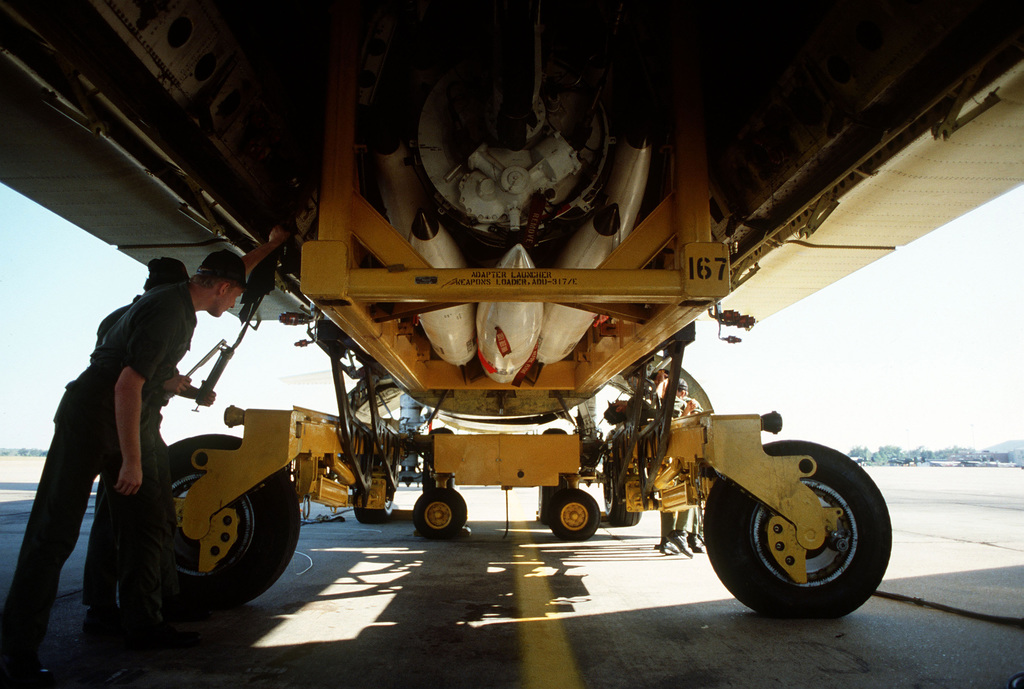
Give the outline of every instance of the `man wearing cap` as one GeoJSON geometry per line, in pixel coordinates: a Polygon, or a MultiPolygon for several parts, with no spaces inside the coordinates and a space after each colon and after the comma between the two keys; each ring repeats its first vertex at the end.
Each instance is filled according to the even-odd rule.
{"type": "MultiPolygon", "coordinates": [[[[676,512],[661,512],[661,540],[655,548],[667,555],[681,554],[692,558],[694,553],[702,553],[703,549],[699,540],[698,528],[699,512],[695,506],[676,512]]],[[[688,383],[684,380],[680,379],[677,385],[673,405],[673,417],[678,418],[699,413],[703,410],[699,402],[688,395],[688,383]]],[[[665,380],[666,388],[668,375],[666,370],[665,380]]]]}
{"type": "MultiPolygon", "coordinates": [[[[89,536],[83,581],[83,602],[88,608],[83,630],[89,633],[120,634],[122,629],[117,601],[117,551],[106,485],[101,476],[96,493],[93,525],[89,536]]],[[[146,400],[146,404],[155,405],[148,426],[141,431],[151,439],[143,444],[158,452],[161,472],[161,480],[170,482],[166,457],[166,446],[161,437],[159,427],[162,420],[160,409],[175,393],[194,398],[197,391],[186,376],[176,375],[164,383],[163,394],[155,399],[146,400]]],[[[182,262],[167,256],[151,260],[148,264],[149,274],[144,286],[144,293],[161,285],[183,283],[189,280],[188,270],[182,262]]],[[[169,606],[180,605],[175,597],[178,593],[177,576],[172,537],[165,542],[161,561],[162,615],[168,620],[169,606]]],[[[138,295],[131,304],[120,307],[104,318],[98,329],[96,346],[99,347],[108,331],[142,295],[138,295]]],[[[172,500],[166,506],[167,518],[171,524],[177,521],[172,500]]],[[[176,614],[177,621],[186,621],[186,615],[176,614]]],[[[211,399],[202,401],[206,405],[213,403],[211,399]]]]}
{"type": "Polygon", "coordinates": [[[189,348],[198,312],[204,311],[217,318],[233,306],[244,290],[247,262],[253,266],[289,237],[281,227],[275,227],[268,242],[246,256],[248,261],[226,249],[209,255],[189,282],[156,287],[145,293],[118,319],[91,355],[89,367],[67,389],[56,413],[54,435],[44,466],[3,615],[2,679],[14,687],[52,686],[54,679],[37,658],[58,588],[60,569],[75,546],[95,477],[102,473],[108,487],[119,550],[119,584],[126,644],[130,648],[178,648],[198,644],[199,634],[175,630],[163,621],[160,610],[160,554],[170,526],[163,510],[170,488],[160,477],[155,453],[142,446],[147,437],[141,430],[150,420],[153,408],[143,402],[163,393],[163,386],[176,372],[176,366],[189,348]]]}
{"type": "Polygon", "coordinates": [[[702,412],[703,410],[699,402],[688,395],[688,385],[685,380],[680,380],[678,384],[674,401],[673,417],[678,418],[688,416],[702,412]]]}

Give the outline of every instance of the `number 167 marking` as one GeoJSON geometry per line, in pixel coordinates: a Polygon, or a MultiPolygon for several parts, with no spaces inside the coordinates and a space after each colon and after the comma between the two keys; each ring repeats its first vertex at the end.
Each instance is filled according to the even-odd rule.
{"type": "Polygon", "coordinates": [[[688,279],[713,280],[721,281],[725,280],[728,261],[725,257],[690,256],[688,260],[689,272],[688,279]]]}

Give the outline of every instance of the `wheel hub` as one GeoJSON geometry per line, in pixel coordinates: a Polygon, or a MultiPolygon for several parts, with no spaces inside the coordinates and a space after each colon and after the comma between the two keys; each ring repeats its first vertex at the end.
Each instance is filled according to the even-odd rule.
{"type": "MultiPolygon", "coordinates": [[[[835,528],[830,531],[821,547],[805,552],[806,582],[797,585],[808,586],[819,586],[835,579],[850,565],[857,548],[858,534],[856,521],[846,500],[828,485],[806,478],[803,482],[815,492],[822,507],[826,509],[835,509],[837,514],[835,528]]],[[[791,578],[784,571],[781,565],[774,562],[773,547],[772,514],[761,506],[754,513],[752,534],[755,550],[765,567],[783,581],[791,582],[791,578]]]]}
{"type": "Polygon", "coordinates": [[[839,553],[844,554],[850,550],[850,539],[851,535],[849,531],[844,529],[840,529],[830,533],[827,539],[827,543],[831,548],[839,553]]]}
{"type": "MultiPolygon", "coordinates": [[[[254,536],[254,511],[249,495],[243,495],[228,508],[222,509],[218,514],[220,518],[205,538],[199,541],[186,537],[180,527],[176,528],[173,547],[178,568],[184,574],[196,577],[207,576],[235,564],[242,559],[252,543],[254,536]],[[225,531],[230,533],[226,539],[220,535],[225,531]]],[[[193,473],[175,480],[172,484],[172,494],[176,502],[176,509],[179,510],[192,484],[201,477],[202,473],[193,473]]]]}
{"type": "Polygon", "coordinates": [[[451,523],[453,516],[450,506],[442,502],[432,502],[426,509],[424,513],[425,521],[434,529],[440,530],[445,528],[451,523]]]}
{"type": "Polygon", "coordinates": [[[560,520],[563,526],[570,530],[577,531],[581,529],[587,524],[589,516],[586,507],[578,503],[570,503],[563,507],[560,513],[560,520]]]}

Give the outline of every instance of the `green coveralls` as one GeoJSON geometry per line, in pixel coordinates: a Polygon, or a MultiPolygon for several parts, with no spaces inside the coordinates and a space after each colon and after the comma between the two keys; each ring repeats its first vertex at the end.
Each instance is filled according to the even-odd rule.
{"type": "MultiPolygon", "coordinates": [[[[701,535],[700,520],[700,515],[697,507],[691,507],[675,512],[661,512],[661,532],[662,538],[666,537],[673,531],[683,531],[688,534],[701,535]]],[[[691,413],[699,413],[704,411],[699,403],[688,396],[681,398],[677,396],[673,398],[674,410],[673,417],[680,418],[684,409],[691,400],[695,403],[695,410],[691,413]]]]}
{"type": "MultiPolygon", "coordinates": [[[[96,492],[93,523],[89,536],[83,580],[83,603],[88,606],[114,608],[117,604],[117,550],[112,516],[110,512],[110,499],[107,493],[106,484],[101,475],[96,492]]],[[[165,600],[179,593],[176,565],[173,547],[173,533],[177,522],[173,500],[167,506],[169,521],[171,525],[171,538],[165,545],[161,564],[162,598],[165,600]]],[[[151,422],[142,428],[144,446],[151,446],[158,453],[157,460],[162,471],[166,469],[166,482],[170,482],[167,452],[167,447],[160,435],[161,416],[159,407],[165,404],[166,395],[162,395],[154,400],[144,400],[143,404],[155,404],[159,406],[149,416],[151,422]]],[[[97,331],[97,347],[101,345],[108,331],[132,305],[128,304],[114,311],[102,320],[97,331]]]]}
{"type": "MultiPolygon", "coordinates": [[[[143,389],[142,426],[152,422],[153,407],[145,403],[171,375],[189,347],[197,319],[187,283],[154,288],[134,303],[92,355],[90,367],[68,386],[55,417],[55,433],[49,449],[4,610],[2,650],[6,655],[37,651],[45,635],[51,609],[57,593],[61,568],[75,547],[96,475],[102,473],[109,486],[116,484],[121,462],[114,411],[114,385],[124,367],[131,367],[147,380],[143,389]]],[[[128,634],[161,623],[161,555],[170,526],[164,510],[170,497],[170,482],[161,477],[155,454],[141,431],[143,480],[139,492],[129,497],[109,491],[118,547],[118,565],[123,625],[128,634]]]]}

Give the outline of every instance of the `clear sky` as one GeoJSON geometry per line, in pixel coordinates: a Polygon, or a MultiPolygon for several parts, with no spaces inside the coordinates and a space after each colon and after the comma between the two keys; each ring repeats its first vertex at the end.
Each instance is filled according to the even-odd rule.
{"type": "MultiPolygon", "coordinates": [[[[853,445],[943,448],[955,445],[983,448],[1008,440],[1024,439],[1024,288],[1024,188],[1020,188],[769,318],[749,332],[732,331],[744,340],[739,345],[720,342],[713,324],[698,323],[698,341],[687,350],[683,365],[702,383],[718,413],[782,413],[785,425],[780,437],[808,439],[848,451],[853,445]]],[[[52,418],[64,387],[86,367],[100,319],[141,291],[147,268],[1,185],[0,214],[4,251],[0,253],[0,298],[6,323],[0,331],[0,448],[47,448],[52,432],[52,418]]],[[[187,400],[173,400],[166,410],[163,431],[168,442],[196,434],[230,432],[222,424],[222,411],[229,403],[245,408],[309,407],[330,413],[337,412],[330,384],[291,384],[285,378],[326,370],[330,364],[319,349],[293,347],[306,331],[272,322],[247,335],[218,386],[218,404],[195,413],[187,400]]],[[[233,343],[241,327],[236,317],[200,314],[191,352],[182,360],[181,370],[188,369],[222,338],[233,343]]]]}

